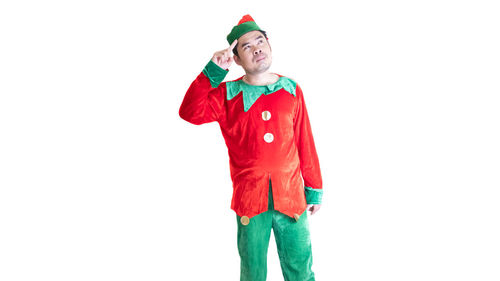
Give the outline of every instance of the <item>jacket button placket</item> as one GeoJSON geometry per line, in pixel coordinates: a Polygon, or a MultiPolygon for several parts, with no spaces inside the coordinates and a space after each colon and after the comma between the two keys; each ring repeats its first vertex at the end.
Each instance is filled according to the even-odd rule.
{"type": "MultiPolygon", "coordinates": [[[[273,142],[274,138],[274,135],[271,133],[266,133],[264,136],[264,142],[265,140],[268,144],[269,143],[273,142]]],[[[263,111],[262,114],[262,118],[265,122],[266,121],[270,120],[271,116],[271,113],[268,111],[263,111]]]]}

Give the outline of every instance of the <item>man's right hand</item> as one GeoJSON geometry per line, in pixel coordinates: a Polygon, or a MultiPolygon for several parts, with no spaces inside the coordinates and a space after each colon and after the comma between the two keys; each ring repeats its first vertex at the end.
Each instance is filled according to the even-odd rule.
{"type": "Polygon", "coordinates": [[[213,54],[212,61],[215,63],[220,67],[224,69],[228,69],[232,63],[233,62],[232,51],[236,45],[237,44],[237,40],[235,40],[228,48],[217,52],[213,54]]]}

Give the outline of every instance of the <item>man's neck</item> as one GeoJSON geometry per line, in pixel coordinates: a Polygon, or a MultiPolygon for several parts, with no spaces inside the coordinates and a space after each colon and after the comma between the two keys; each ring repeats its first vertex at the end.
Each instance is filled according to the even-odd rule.
{"type": "Polygon", "coordinates": [[[251,74],[247,73],[243,78],[243,81],[248,84],[257,86],[268,85],[272,84],[278,81],[279,80],[279,76],[275,74],[269,72],[265,72],[263,73],[255,74],[251,74]]]}

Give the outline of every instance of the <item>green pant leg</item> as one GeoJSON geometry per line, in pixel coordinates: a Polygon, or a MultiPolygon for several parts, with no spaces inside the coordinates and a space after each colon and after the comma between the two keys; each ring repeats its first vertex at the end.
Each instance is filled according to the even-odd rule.
{"type": "MultiPolygon", "coordinates": [[[[241,260],[241,264],[240,281],[265,281],[267,274],[267,255],[272,225],[272,211],[267,211],[251,218],[248,225],[243,225],[241,222],[241,217],[237,216],[238,233],[237,236],[238,249],[241,260]]],[[[272,206],[272,201],[270,201],[270,206],[272,206]]]]}
{"type": "Polygon", "coordinates": [[[240,216],[237,216],[238,222],[238,230],[237,237],[238,249],[241,260],[241,264],[240,281],[265,281],[267,274],[267,256],[272,224],[272,214],[265,212],[250,219],[249,225],[243,225],[240,220],[240,216]]]}
{"type": "Polygon", "coordinates": [[[309,226],[307,218],[307,210],[300,217],[298,221],[276,211],[273,211],[273,228],[282,270],[285,281],[314,281],[315,279],[312,269],[312,256],[309,226]]]}

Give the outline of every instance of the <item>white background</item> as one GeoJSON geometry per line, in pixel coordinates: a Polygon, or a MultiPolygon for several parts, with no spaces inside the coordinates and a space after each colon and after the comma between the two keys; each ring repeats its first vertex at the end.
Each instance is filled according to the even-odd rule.
{"type": "MultiPolygon", "coordinates": [[[[166,1],[1,1],[0,15],[0,280],[239,280],[239,258],[236,245],[236,219],[230,205],[232,191],[227,151],[217,123],[196,126],[179,119],[178,110],[188,86],[216,51],[228,47],[225,37],[243,15],[249,13],[268,34],[274,57],[272,71],[296,79],[304,91],[323,175],[324,197],[322,210],[310,218],[316,280],[482,280],[500,280],[500,111],[500,16],[494,1],[249,1],[180,1],[170,4],[166,1]]],[[[268,280],[283,280],[273,237],[269,249],[268,280]]],[[[235,79],[244,73],[235,64],[226,79],[235,79]]]]}

